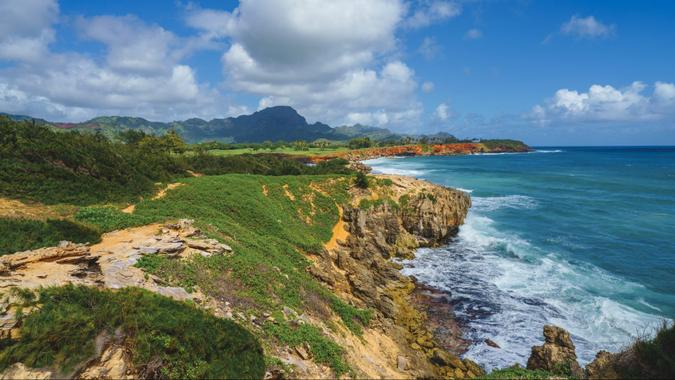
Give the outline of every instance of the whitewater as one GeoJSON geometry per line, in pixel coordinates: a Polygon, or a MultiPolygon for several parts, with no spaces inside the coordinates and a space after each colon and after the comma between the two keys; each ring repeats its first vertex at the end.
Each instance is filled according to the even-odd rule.
{"type": "Polygon", "coordinates": [[[675,316],[675,251],[671,242],[675,221],[675,148],[544,148],[532,154],[486,155],[371,160],[364,162],[378,173],[410,175],[471,193],[473,205],[457,236],[445,247],[419,250],[413,260],[402,261],[404,274],[412,275],[422,282],[449,292],[456,317],[472,344],[464,356],[475,360],[490,369],[526,363],[532,346],[540,344],[543,324],[556,324],[572,333],[581,365],[590,362],[598,350],[618,351],[639,335],[649,334],[662,320],[675,316]],[[501,348],[497,349],[486,344],[486,338],[495,341],[501,348]]]}

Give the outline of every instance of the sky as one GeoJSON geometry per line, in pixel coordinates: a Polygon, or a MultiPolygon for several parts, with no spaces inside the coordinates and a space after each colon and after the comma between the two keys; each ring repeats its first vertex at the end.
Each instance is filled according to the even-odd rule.
{"type": "Polygon", "coordinates": [[[407,133],[446,132],[469,138],[517,138],[534,145],[675,145],[675,1],[606,1],[302,0],[180,1],[0,0],[0,112],[29,115],[55,121],[77,122],[104,115],[128,115],[160,121],[236,116],[276,105],[291,105],[311,122],[321,121],[334,126],[360,123],[407,133]]]}

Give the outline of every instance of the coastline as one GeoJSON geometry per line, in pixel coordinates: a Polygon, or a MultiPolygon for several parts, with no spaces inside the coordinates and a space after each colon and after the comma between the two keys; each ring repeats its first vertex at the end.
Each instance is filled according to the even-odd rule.
{"type": "MultiPolygon", "coordinates": [[[[480,189],[484,189],[478,185],[481,179],[477,179],[475,187],[469,185],[473,182],[452,181],[451,184],[469,184],[467,187],[474,189],[479,189],[480,194],[476,201],[476,205],[478,208],[478,216],[474,213],[474,218],[469,219],[471,223],[469,226],[471,230],[469,235],[468,233],[464,235],[459,239],[460,247],[464,247],[467,242],[467,239],[470,235],[472,239],[477,238],[481,238],[484,244],[487,241],[501,241],[500,239],[504,237],[503,234],[495,235],[493,234],[485,236],[474,236],[477,231],[473,229],[477,227],[477,219],[486,221],[492,224],[492,220],[488,219],[487,216],[498,220],[495,216],[501,217],[502,223],[507,216],[513,217],[515,213],[524,213],[528,215],[534,213],[533,209],[540,207],[544,207],[544,204],[539,205],[529,202],[534,198],[528,198],[525,196],[519,196],[520,198],[509,199],[509,197],[502,197],[504,201],[519,201],[518,208],[513,204],[506,205],[499,214],[494,214],[495,207],[500,207],[491,201],[498,200],[492,196],[496,194],[501,195],[501,190],[496,190],[499,192],[495,192],[494,187],[489,190],[480,190],[480,189]],[[526,199],[529,203],[525,204],[526,199]],[[526,210],[522,210],[523,206],[526,210]],[[490,211],[490,214],[485,212],[490,211]],[[487,197],[493,197],[491,198],[485,198],[487,197]]],[[[624,340],[625,343],[621,343],[618,347],[615,341],[608,341],[599,336],[585,332],[585,330],[571,329],[570,330],[576,333],[573,337],[576,343],[581,345],[581,356],[577,359],[575,353],[575,362],[578,360],[583,364],[588,364],[589,368],[592,368],[598,357],[598,350],[610,349],[611,351],[622,352],[631,344],[631,339],[624,340]]],[[[421,268],[427,268],[414,271],[407,270],[403,272],[408,275],[415,276],[424,273],[423,270],[427,270],[428,276],[421,276],[421,278],[426,278],[426,284],[435,283],[439,280],[438,274],[433,274],[435,269],[438,265],[442,265],[440,260],[428,261],[428,257],[422,260],[413,265],[421,265],[421,268]]],[[[421,162],[427,162],[423,160],[411,160],[414,162],[419,164],[405,164],[400,160],[394,160],[390,161],[386,160],[382,160],[382,162],[391,162],[392,170],[383,171],[386,173],[390,173],[403,174],[407,172],[417,176],[411,173],[422,173],[422,166],[421,162]]],[[[430,161],[428,167],[430,171],[436,173],[432,175],[423,175],[424,179],[427,180],[433,181],[433,183],[448,184],[448,181],[438,180],[447,172],[444,172],[439,164],[440,161],[436,160],[436,161],[430,161]],[[434,162],[434,164],[430,163],[434,162]]],[[[623,328],[637,328],[650,329],[657,326],[650,324],[641,323],[637,320],[632,320],[626,319],[620,321],[624,322],[623,328]]],[[[483,340],[486,336],[491,338],[491,334],[485,335],[483,330],[483,334],[472,334],[472,339],[483,347],[481,350],[485,349],[493,351],[494,355],[499,355],[500,349],[494,350],[484,344],[483,345],[483,340]],[[477,337],[481,339],[476,340],[477,337]]],[[[483,162],[483,160],[476,161],[472,160],[462,160],[457,161],[460,163],[450,166],[459,172],[477,162],[483,162]]],[[[566,323],[564,322],[568,315],[573,317],[576,314],[559,314],[559,317],[555,317],[551,319],[546,318],[545,323],[551,323],[548,321],[552,321],[557,324],[562,323],[561,325],[569,329],[566,323]]],[[[504,163],[497,166],[498,169],[509,165],[513,165],[513,163],[523,163],[528,155],[524,155],[519,159],[514,156],[508,158],[504,163]]],[[[535,332],[527,330],[521,333],[526,333],[528,337],[534,337],[538,342],[541,337],[541,330],[535,332]]],[[[452,254],[457,251],[454,249],[446,250],[442,249],[439,251],[423,250],[430,254],[434,251],[446,255],[444,260],[448,260],[447,254],[452,254]]],[[[505,190],[507,194],[518,194],[517,187],[510,187],[509,189],[505,190]]],[[[503,368],[515,362],[516,361],[511,361],[508,363],[502,363],[491,368],[503,368]]],[[[457,273],[456,273],[451,277],[445,277],[443,278],[453,279],[448,281],[456,281],[464,276],[456,277],[457,273]]],[[[591,277],[585,276],[585,272],[579,272],[574,274],[576,276],[583,276],[590,281],[591,277]]],[[[473,266],[465,267],[460,264],[455,266],[458,268],[471,269],[477,269],[473,266]]],[[[541,198],[537,195],[525,192],[520,194],[525,194],[535,196],[538,201],[542,199],[548,199],[546,198],[541,198]]],[[[529,350],[537,343],[531,343],[527,345],[527,355],[529,355],[529,350]]],[[[467,295],[463,290],[459,290],[459,297],[463,297],[467,295]]],[[[484,234],[487,232],[494,232],[492,228],[488,230],[478,230],[484,234]]],[[[611,317],[626,318],[626,316],[622,315],[617,316],[610,314],[611,317]]],[[[481,164],[481,168],[493,165],[492,163],[484,165],[481,164]]],[[[542,303],[539,307],[544,309],[548,306],[542,303]]],[[[562,312],[568,313],[571,311],[563,308],[562,312]]],[[[614,280],[602,277],[607,281],[613,282],[614,280]]],[[[620,336],[611,336],[615,339],[621,339],[620,336]]],[[[406,263],[406,268],[409,268],[408,265],[412,265],[410,262],[406,263]]],[[[534,284],[528,285],[537,287],[541,285],[539,282],[540,285],[534,284]]],[[[636,311],[636,317],[640,315],[640,311],[636,311]]],[[[481,364],[485,364],[482,360],[476,360],[481,364]]],[[[369,165],[368,161],[361,164],[369,165]]],[[[537,308],[536,304],[530,307],[537,308]]],[[[378,164],[373,163],[377,169],[378,164]]],[[[501,344],[502,344],[502,341],[495,339],[501,344]]],[[[518,360],[520,362],[524,365],[524,361],[518,360]]],[[[481,302],[478,302],[477,307],[479,307],[481,302]]],[[[388,165],[380,163],[380,165],[386,166],[388,165]]],[[[549,263],[550,263],[550,260],[544,260],[549,263]]],[[[494,160],[489,160],[492,162],[497,162],[494,160]]],[[[499,303],[494,305],[499,307],[499,303]]],[[[527,356],[523,359],[527,361],[527,356]]],[[[476,255],[472,256],[475,260],[476,255]]],[[[559,313],[559,311],[552,310],[555,312],[559,313]]],[[[504,348],[509,349],[508,345],[504,348]]],[[[484,169],[485,175],[490,175],[485,172],[484,169]]],[[[587,286],[589,284],[585,283],[583,284],[587,286]]],[[[448,287],[443,286],[445,290],[448,287]]],[[[502,183],[497,179],[498,183],[502,183]]],[[[476,254],[480,255],[480,251],[476,254]]],[[[473,278],[469,278],[469,280],[473,280],[473,278]]],[[[457,293],[454,297],[458,297],[457,293]]],[[[599,297],[603,297],[602,293],[599,297]]],[[[508,307],[508,303],[504,305],[508,307]]],[[[493,322],[496,320],[489,320],[493,322]]],[[[453,159],[448,161],[454,161],[453,159]]],[[[382,174],[382,171],[378,172],[382,174]]],[[[467,259],[471,261],[471,258],[467,259]]],[[[446,272],[449,274],[452,272],[446,272]]],[[[599,286],[603,286],[601,283],[599,286]]],[[[535,303],[535,300],[531,301],[535,303]]],[[[608,314],[610,311],[606,311],[608,314]]],[[[568,324],[572,326],[572,323],[568,324]]],[[[530,341],[530,339],[524,341],[530,341]]],[[[474,351],[478,353],[478,350],[474,351]]],[[[600,352],[606,352],[605,350],[600,352]]],[[[524,350],[521,352],[525,353],[524,350]]],[[[468,356],[473,358],[473,356],[468,356]]]]}

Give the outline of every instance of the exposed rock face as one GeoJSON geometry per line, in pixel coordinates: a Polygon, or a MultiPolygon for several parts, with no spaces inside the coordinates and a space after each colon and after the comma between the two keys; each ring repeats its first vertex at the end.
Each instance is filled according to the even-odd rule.
{"type": "Polygon", "coordinates": [[[532,347],[532,352],[527,364],[527,368],[533,370],[540,369],[556,373],[565,372],[569,372],[577,378],[583,377],[584,373],[578,363],[574,345],[568,332],[560,327],[549,325],[545,325],[543,331],[545,342],[542,346],[536,346],[532,347]]]}
{"type": "Polygon", "coordinates": [[[0,373],[0,379],[4,380],[17,379],[52,379],[52,371],[28,368],[21,363],[16,363],[11,366],[7,368],[4,372],[0,373]]]}
{"type": "MultiPolygon", "coordinates": [[[[0,338],[18,338],[21,332],[17,314],[17,301],[11,292],[3,291],[13,288],[36,289],[43,287],[73,284],[117,289],[130,286],[140,287],[177,300],[192,300],[220,317],[228,317],[229,310],[220,306],[212,299],[199,292],[188,293],[184,288],[167,286],[162,280],[134,266],[143,255],[164,255],[178,260],[193,255],[209,256],[231,254],[233,250],[227,245],[206,237],[187,220],[182,220],[177,223],[162,226],[157,224],[103,234],[101,243],[90,245],[61,242],[58,246],[0,256],[0,286],[3,290],[0,305],[0,338]]],[[[96,360],[79,373],[78,377],[96,379],[120,379],[135,376],[130,359],[121,345],[112,344],[102,351],[98,351],[96,360]]],[[[0,374],[0,378],[47,378],[63,376],[46,370],[30,369],[17,362],[0,374]]],[[[22,308],[23,315],[31,312],[30,308],[22,308]]]]}
{"type": "Polygon", "coordinates": [[[133,366],[128,356],[123,347],[116,345],[110,345],[102,354],[99,359],[88,367],[81,373],[77,377],[81,379],[130,379],[137,378],[133,371],[133,366]]]}
{"type": "Polygon", "coordinates": [[[439,245],[451,238],[463,222],[471,203],[468,194],[407,177],[393,176],[377,176],[382,180],[390,180],[390,184],[366,190],[352,189],[354,200],[351,205],[343,205],[343,219],[348,236],[333,249],[322,254],[309,271],[338,292],[344,294],[358,304],[378,311],[376,324],[400,345],[401,353],[392,364],[398,371],[406,371],[408,377],[474,377],[483,374],[483,369],[469,360],[464,360],[440,346],[429,329],[426,314],[419,311],[411,304],[415,287],[411,279],[399,274],[400,266],[389,259],[396,257],[412,257],[415,248],[439,245]],[[359,202],[364,199],[369,202],[359,202]]]}
{"type": "Polygon", "coordinates": [[[586,366],[586,374],[589,379],[619,379],[620,377],[617,373],[614,367],[619,355],[610,353],[606,351],[601,351],[596,354],[595,360],[586,366]]]}

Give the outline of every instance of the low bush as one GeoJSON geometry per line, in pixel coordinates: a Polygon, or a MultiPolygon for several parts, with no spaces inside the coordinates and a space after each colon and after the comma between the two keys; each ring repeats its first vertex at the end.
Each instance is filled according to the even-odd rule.
{"type": "Polygon", "coordinates": [[[88,242],[93,243],[100,241],[100,235],[98,231],[84,225],[66,220],[37,220],[4,218],[0,218],[0,255],[51,246],[58,244],[61,240],[66,240],[78,243],[84,243],[88,242]]]}
{"type": "Polygon", "coordinates": [[[107,232],[151,223],[155,220],[149,216],[141,216],[134,214],[125,213],[114,207],[110,206],[91,206],[81,208],[75,215],[75,219],[80,222],[96,228],[103,232],[107,232]]]}
{"type": "Polygon", "coordinates": [[[58,368],[63,375],[73,371],[81,363],[95,353],[95,337],[104,332],[112,336],[118,330],[123,336],[121,343],[130,350],[132,363],[141,377],[164,378],[262,378],[265,370],[264,356],[258,340],[249,332],[232,321],[217,318],[188,304],[180,302],[137,288],[125,288],[115,292],[71,285],[65,287],[41,289],[35,303],[39,308],[22,318],[21,336],[16,340],[2,342],[4,348],[0,353],[0,370],[18,361],[32,368],[58,368]]]}

